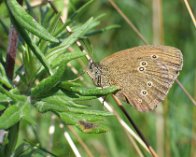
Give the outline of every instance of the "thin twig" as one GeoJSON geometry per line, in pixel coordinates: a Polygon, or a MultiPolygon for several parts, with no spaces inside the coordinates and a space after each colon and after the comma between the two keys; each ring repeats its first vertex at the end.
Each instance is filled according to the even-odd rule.
{"type": "Polygon", "coordinates": [[[196,28],[196,21],[193,13],[189,4],[187,0],[184,0],[184,2],[186,6],[191,18],[194,25],[196,28]]]}
{"type": "Polygon", "coordinates": [[[48,150],[51,151],[53,146],[54,135],[55,129],[55,117],[56,117],[53,113],[51,116],[50,122],[50,126],[48,131],[49,133],[49,137],[48,150]]]}
{"type": "Polygon", "coordinates": [[[76,157],[82,157],[80,153],[79,152],[79,151],[73,141],[71,137],[67,131],[66,132],[63,124],[60,124],[59,127],[64,130],[64,136],[65,138],[68,142],[76,157]]]}
{"type": "MultiPolygon", "coordinates": [[[[192,131],[191,129],[192,133],[191,131],[192,137],[191,142],[190,146],[191,144],[191,148],[189,149],[191,149],[190,156],[192,157],[196,157],[196,150],[195,152],[196,144],[196,125],[192,125],[192,131]]],[[[196,117],[196,108],[193,108],[192,111],[192,123],[195,123],[196,117]]],[[[194,77],[194,84],[193,82],[194,86],[193,85],[194,92],[194,98],[196,98],[196,77],[194,77]]]]}
{"type": "Polygon", "coordinates": [[[83,148],[89,157],[94,157],[87,145],[86,145],[80,137],[79,135],[78,137],[78,135],[74,129],[70,126],[68,126],[69,129],[77,139],[80,144],[83,148]]]}
{"type": "MultiPolygon", "coordinates": [[[[131,135],[138,143],[140,143],[141,146],[148,152],[149,152],[149,150],[146,146],[145,144],[141,139],[129,126],[125,121],[121,119],[120,115],[114,110],[112,106],[107,103],[101,96],[99,99],[99,100],[102,104],[103,101],[104,105],[104,106],[109,112],[113,113],[121,125],[122,127],[126,132],[126,134],[127,132],[129,136],[128,137],[131,135]]],[[[135,143],[134,142],[133,144],[131,139],[130,141],[133,145],[135,148],[139,155],[140,154],[143,152],[140,151],[138,152],[137,149],[141,149],[137,147],[135,147],[135,143]]]]}
{"type": "Polygon", "coordinates": [[[144,38],[144,37],[135,26],[128,18],[122,11],[115,3],[113,0],[108,0],[111,4],[122,17],[127,23],[134,31],[142,41],[146,44],[148,44],[147,40],[144,38]]]}
{"type": "Polygon", "coordinates": [[[176,80],[176,82],[182,90],[187,96],[196,107],[196,101],[194,99],[187,91],[184,87],[179,80],[176,80]]]}
{"type": "Polygon", "coordinates": [[[158,157],[158,156],[154,150],[151,146],[147,141],[142,133],[132,119],[130,115],[126,110],[119,99],[114,95],[112,95],[112,96],[119,107],[124,114],[127,118],[137,133],[143,141],[151,154],[153,157],[158,157]]]}

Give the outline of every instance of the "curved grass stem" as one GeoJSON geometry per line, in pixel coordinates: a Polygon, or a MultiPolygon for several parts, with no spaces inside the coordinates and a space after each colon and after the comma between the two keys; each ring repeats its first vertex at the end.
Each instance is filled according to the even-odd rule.
{"type": "Polygon", "coordinates": [[[188,1],[186,0],[184,0],[184,2],[186,6],[190,16],[195,27],[196,29],[196,21],[193,13],[190,6],[188,1]]]}

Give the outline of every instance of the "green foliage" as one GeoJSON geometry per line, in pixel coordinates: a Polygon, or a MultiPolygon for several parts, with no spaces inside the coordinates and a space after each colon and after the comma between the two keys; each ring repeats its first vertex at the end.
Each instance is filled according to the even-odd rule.
{"type": "MultiPolygon", "coordinates": [[[[35,110],[36,115],[47,113],[47,114],[52,113],[59,117],[59,120],[66,125],[74,125],[85,133],[101,133],[107,131],[107,127],[103,125],[105,117],[113,115],[105,111],[100,111],[96,109],[91,109],[86,105],[80,104],[80,102],[84,102],[89,99],[94,99],[100,96],[108,94],[116,91],[117,87],[109,87],[105,89],[99,89],[95,87],[85,88],[82,82],[78,82],[79,87],[77,89],[75,83],[67,78],[67,63],[80,58],[85,61],[84,54],[76,48],[74,48],[74,52],[68,52],[67,48],[71,47],[78,40],[82,38],[86,38],[86,34],[90,32],[95,31],[95,27],[99,25],[100,21],[100,17],[94,18],[92,17],[82,24],[77,23],[74,19],[81,14],[81,13],[92,1],[86,4],[78,10],[77,9],[68,21],[69,25],[73,26],[73,32],[70,36],[65,30],[67,23],[63,24],[60,20],[60,13],[55,13],[51,8],[47,7],[45,8],[49,11],[44,13],[44,16],[49,18],[44,18],[43,22],[47,29],[38,22],[19,5],[16,0],[8,0],[6,3],[7,9],[10,14],[10,20],[17,30],[21,38],[18,52],[22,58],[18,57],[20,63],[17,67],[14,76],[21,79],[13,81],[7,78],[4,62],[0,63],[0,110],[2,113],[0,117],[0,129],[8,129],[10,133],[8,137],[10,141],[4,146],[0,146],[1,155],[9,156],[12,154],[16,144],[18,134],[15,134],[15,138],[13,138],[15,132],[20,132],[18,124],[27,122],[27,124],[33,127],[38,125],[30,111],[35,110]],[[69,84],[68,88],[65,87],[69,84]]],[[[23,143],[17,148],[14,156],[29,156],[34,155],[41,150],[46,154],[50,154],[50,152],[44,151],[41,149],[34,150],[31,146],[23,143]]],[[[1,61],[3,61],[5,53],[1,57],[1,61]]]]}
{"type": "MultiPolygon", "coordinates": [[[[68,16],[64,24],[60,20],[64,7],[63,1],[59,0],[53,1],[60,11],[58,14],[49,5],[44,4],[37,7],[31,7],[31,1],[26,1],[27,6],[22,7],[14,0],[7,0],[3,2],[0,0],[0,104],[0,129],[6,129],[8,136],[5,136],[3,144],[0,142],[0,156],[5,157],[13,156],[16,157],[40,157],[49,155],[61,157],[66,156],[75,156],[63,136],[63,131],[70,132],[67,125],[72,125],[78,130],[77,132],[91,150],[94,156],[112,156],[117,157],[138,156],[128,139],[127,135],[112,114],[104,110],[101,104],[97,100],[98,97],[112,93],[119,89],[115,87],[99,88],[94,86],[88,76],[82,74],[83,80],[77,78],[83,73],[88,63],[84,53],[76,46],[75,42],[79,40],[86,46],[93,59],[98,61],[114,52],[143,44],[142,42],[134,32],[107,1],[87,1],[71,0],[66,7],[68,16]],[[19,34],[16,62],[14,72],[14,78],[10,80],[7,76],[6,66],[6,55],[10,41],[7,39],[11,22],[14,25],[19,34]],[[55,126],[55,135],[47,134],[51,124],[55,126]],[[69,66],[66,65],[70,62],[74,68],[78,70],[79,74],[74,74],[69,66]],[[68,24],[72,29],[72,33],[65,31],[68,24]],[[62,122],[66,126],[63,130],[58,127],[62,122]],[[56,116],[55,123],[51,119],[52,114],[56,116]],[[98,134],[108,131],[106,134],[98,134]]],[[[164,139],[162,149],[164,152],[164,156],[172,156],[176,157],[180,156],[187,157],[195,155],[195,135],[196,127],[195,122],[196,109],[192,105],[190,101],[184,94],[176,84],[170,91],[168,97],[163,106],[163,114],[155,113],[139,113],[129,106],[125,106],[127,110],[154,148],[160,148],[159,141],[162,136],[164,139]],[[157,124],[161,118],[165,122],[162,124],[157,124]],[[158,126],[162,126],[163,130],[160,131],[158,126]]],[[[173,46],[181,49],[184,57],[184,65],[181,73],[179,79],[191,95],[195,95],[196,91],[195,84],[196,65],[195,58],[195,29],[184,4],[177,1],[173,1],[165,0],[162,5],[164,38],[164,44],[173,46]]],[[[142,0],[138,1],[123,0],[115,2],[132,21],[151,44],[153,39],[151,1],[142,0]]],[[[73,139],[79,149],[82,156],[87,156],[82,147],[78,143],[74,136],[73,139]]],[[[151,156],[142,149],[144,156],[151,156]]],[[[193,0],[190,0],[190,6],[195,6],[193,0]]],[[[118,113],[118,108],[114,106],[115,109],[118,113]]],[[[110,100],[109,95],[106,99],[110,100]]]]}
{"type": "Polygon", "coordinates": [[[34,34],[38,36],[39,37],[52,42],[59,42],[56,38],[51,35],[47,30],[38,23],[27,13],[26,12],[17,2],[16,0],[7,0],[6,3],[11,15],[12,16],[13,16],[14,21],[16,21],[20,26],[21,27],[34,34]]]}

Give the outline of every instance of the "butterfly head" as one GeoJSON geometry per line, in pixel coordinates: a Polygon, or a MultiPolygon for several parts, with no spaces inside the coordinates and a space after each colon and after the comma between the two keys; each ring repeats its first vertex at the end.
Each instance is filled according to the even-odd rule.
{"type": "Polygon", "coordinates": [[[102,82],[101,84],[101,75],[102,73],[100,65],[96,63],[91,60],[90,59],[89,66],[90,75],[97,86],[101,86],[102,82]]]}

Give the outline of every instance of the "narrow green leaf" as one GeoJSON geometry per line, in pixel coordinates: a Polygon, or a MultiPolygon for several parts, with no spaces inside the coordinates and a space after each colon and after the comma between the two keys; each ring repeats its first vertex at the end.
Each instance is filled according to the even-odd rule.
{"type": "Polygon", "coordinates": [[[40,101],[36,103],[35,104],[35,105],[39,112],[45,112],[49,111],[58,112],[66,112],[70,111],[70,107],[73,107],[81,109],[82,108],[86,108],[86,106],[77,104],[70,100],[67,100],[60,96],[61,97],[57,96],[52,96],[45,98],[40,101]]]}
{"type": "Polygon", "coordinates": [[[119,88],[115,86],[111,86],[109,87],[103,87],[105,88],[97,87],[92,88],[78,87],[73,87],[69,88],[71,89],[71,91],[77,92],[82,95],[102,95],[100,96],[110,94],[116,92],[118,89],[119,91],[119,88]]]}
{"type": "Polygon", "coordinates": [[[70,99],[70,100],[77,101],[81,101],[88,100],[97,99],[97,96],[88,96],[76,95],[79,97],[71,98],[70,99]]]}
{"type": "Polygon", "coordinates": [[[102,124],[94,123],[86,121],[78,121],[78,123],[76,125],[80,130],[86,133],[91,133],[95,134],[104,133],[108,131],[108,127],[107,127],[102,124]]]}
{"type": "Polygon", "coordinates": [[[50,57],[51,61],[52,59],[51,66],[54,68],[59,65],[59,63],[63,62],[61,61],[65,62],[68,62],[75,59],[80,58],[84,56],[85,56],[85,54],[81,52],[74,52],[70,53],[66,53],[62,55],[60,55],[57,54],[52,57],[50,57]],[[57,57],[54,56],[59,55],[57,57]]]}
{"type": "MultiPolygon", "coordinates": [[[[5,70],[2,64],[0,62],[0,74],[1,74],[3,78],[4,76],[5,78],[6,74],[5,70]]],[[[1,53],[2,53],[2,52],[1,51],[1,53]]]]}
{"type": "Polygon", "coordinates": [[[19,122],[20,118],[20,111],[18,106],[14,105],[11,105],[13,106],[8,107],[5,111],[0,117],[0,129],[7,129],[9,128],[18,122],[19,122]]]}
{"type": "Polygon", "coordinates": [[[26,44],[21,48],[23,48],[22,52],[23,64],[25,72],[25,76],[20,74],[22,73],[20,71],[16,72],[20,75],[22,81],[23,79],[24,81],[24,77],[25,79],[26,84],[30,84],[29,85],[33,84],[36,77],[37,69],[41,69],[38,67],[41,67],[46,68],[40,64],[37,58],[32,52],[30,48],[29,48],[27,44],[26,44]]]}
{"type": "Polygon", "coordinates": [[[4,110],[6,107],[4,105],[0,104],[0,111],[4,110]]]}
{"type": "Polygon", "coordinates": [[[75,118],[73,117],[74,116],[67,113],[59,113],[59,115],[63,122],[67,125],[75,125],[76,123],[76,121],[75,118]]]}
{"type": "Polygon", "coordinates": [[[80,26],[79,26],[73,30],[73,33],[63,41],[60,45],[55,47],[56,48],[52,48],[48,53],[52,56],[54,54],[59,53],[57,54],[65,52],[65,48],[66,49],[69,47],[81,37],[84,35],[90,30],[98,25],[100,23],[94,18],[90,18],[86,23],[80,26]]]}
{"type": "Polygon", "coordinates": [[[54,105],[59,106],[59,104],[61,105],[65,105],[69,107],[84,108],[85,108],[88,106],[76,104],[72,99],[71,100],[69,96],[68,100],[65,95],[61,96],[55,95],[53,96],[52,96],[42,99],[42,101],[49,103],[53,103],[54,105]]]}
{"type": "Polygon", "coordinates": [[[81,114],[85,114],[97,116],[113,116],[113,114],[109,112],[95,110],[85,109],[79,109],[72,107],[68,107],[68,110],[71,112],[81,114]]]}
{"type": "Polygon", "coordinates": [[[11,100],[16,101],[17,101],[17,99],[15,95],[5,89],[0,85],[0,93],[1,93],[9,97],[11,100]]]}
{"type": "Polygon", "coordinates": [[[86,8],[95,0],[90,0],[86,3],[72,14],[70,18],[72,19],[79,15],[80,14],[84,11],[86,11],[86,8]]]}
{"type": "Polygon", "coordinates": [[[63,122],[68,125],[75,125],[82,131],[86,133],[102,133],[107,131],[107,127],[106,127],[102,124],[103,122],[103,118],[99,116],[80,114],[70,113],[59,113],[59,115],[63,122]]]}
{"type": "Polygon", "coordinates": [[[52,72],[48,62],[47,61],[47,60],[41,51],[36,45],[30,38],[27,32],[21,28],[15,20],[12,21],[14,22],[16,27],[17,27],[17,29],[20,33],[22,37],[27,44],[30,48],[34,54],[37,58],[42,64],[51,75],[52,73],[52,72]]]}
{"type": "Polygon", "coordinates": [[[57,98],[57,100],[52,97],[53,98],[49,99],[46,98],[41,101],[40,101],[35,104],[37,108],[39,111],[40,112],[52,111],[55,112],[68,112],[80,114],[85,114],[97,116],[111,116],[114,114],[107,112],[103,111],[95,110],[86,109],[82,108],[79,106],[80,108],[77,107],[72,105],[73,106],[69,105],[74,103],[69,101],[64,101],[64,102],[60,100],[60,102],[57,98]]]}
{"type": "Polygon", "coordinates": [[[6,102],[4,103],[8,102],[7,103],[13,100],[9,98],[11,97],[9,97],[1,93],[0,94],[0,102],[2,103],[6,102]]]}
{"type": "Polygon", "coordinates": [[[31,92],[31,96],[34,98],[38,98],[43,97],[44,94],[45,96],[45,92],[47,93],[49,91],[55,87],[56,87],[57,84],[61,82],[59,81],[62,81],[62,78],[64,74],[66,66],[64,65],[67,63],[62,63],[58,68],[58,70],[51,76],[50,76],[47,78],[41,81],[40,84],[33,88],[31,92]]]}
{"type": "MultiPolygon", "coordinates": [[[[53,15],[51,19],[50,20],[50,25],[48,29],[50,32],[54,32],[57,26],[61,20],[60,21],[61,17],[61,12],[58,13],[53,15]]],[[[48,21],[48,23],[49,23],[49,22],[48,21]]]]}
{"type": "Polygon", "coordinates": [[[7,78],[7,74],[6,76],[5,70],[2,64],[0,62],[0,84],[2,84],[8,88],[12,88],[12,85],[10,84],[8,79],[7,78]]]}
{"type": "Polygon", "coordinates": [[[89,32],[86,34],[84,35],[88,36],[92,36],[95,35],[106,32],[107,31],[114,29],[120,28],[120,25],[111,25],[109,26],[108,26],[104,28],[97,30],[89,32]]]}
{"type": "MultiPolygon", "coordinates": [[[[61,19],[60,15],[61,17],[61,12],[60,12],[57,14],[56,14],[52,11],[51,10],[52,14],[50,15],[50,13],[49,10],[45,16],[43,14],[42,20],[43,18],[43,22],[42,23],[46,25],[44,26],[48,28],[46,29],[54,35],[56,30],[59,26],[60,25],[64,25],[61,22],[60,18],[61,19]],[[49,15],[49,17],[46,15],[49,15]]],[[[47,49],[49,49],[48,42],[47,42],[43,40],[41,40],[40,44],[39,42],[39,47],[42,51],[46,52],[47,49]]]]}
{"type": "Polygon", "coordinates": [[[63,93],[60,93],[56,95],[59,97],[63,97],[61,99],[64,101],[70,101],[77,102],[87,100],[97,99],[97,96],[83,96],[76,93],[72,93],[75,94],[71,97],[70,98],[70,93],[68,90],[69,95],[66,95],[66,93],[67,91],[64,92],[63,90],[63,93]]]}
{"type": "Polygon", "coordinates": [[[55,112],[59,111],[57,112],[64,112],[68,110],[66,105],[64,104],[58,103],[58,104],[51,102],[52,103],[41,101],[40,101],[35,104],[35,105],[39,112],[45,112],[50,111],[55,112]]]}
{"type": "Polygon", "coordinates": [[[66,82],[62,82],[59,86],[63,89],[74,92],[76,92],[82,95],[89,96],[95,95],[97,96],[101,96],[113,93],[117,91],[118,89],[119,91],[119,88],[115,86],[105,87],[106,88],[96,87],[91,88],[81,87],[76,87],[74,84],[66,82]]]}
{"type": "Polygon", "coordinates": [[[82,87],[82,85],[78,83],[74,82],[64,81],[60,84],[60,88],[61,87],[65,89],[68,89],[72,87],[82,87]]]}
{"type": "Polygon", "coordinates": [[[12,89],[12,86],[7,79],[0,76],[1,77],[0,80],[0,84],[1,84],[10,89],[11,87],[12,89]]]}
{"type": "Polygon", "coordinates": [[[29,104],[27,100],[25,103],[23,102],[19,105],[20,107],[20,116],[21,118],[29,123],[35,125],[33,124],[37,124],[36,123],[32,117],[31,114],[31,105],[30,102],[29,104]]]}
{"type": "Polygon", "coordinates": [[[78,15],[81,15],[82,12],[86,11],[87,7],[95,0],[89,0],[89,1],[77,10],[75,11],[74,12],[70,17],[71,18],[67,19],[66,23],[59,28],[55,33],[55,35],[59,35],[59,37],[61,33],[64,32],[64,31],[68,25],[70,25],[73,20],[77,17],[81,17],[78,15]]]}
{"type": "Polygon", "coordinates": [[[49,41],[58,43],[60,41],[53,36],[42,26],[37,22],[18,4],[16,0],[6,0],[7,7],[8,7],[10,12],[12,15],[22,28],[24,28],[30,32],[41,38],[49,41]]]}
{"type": "Polygon", "coordinates": [[[23,143],[19,145],[16,149],[14,153],[14,157],[21,157],[27,155],[28,155],[28,154],[31,150],[31,146],[29,144],[23,143]]]}
{"type": "Polygon", "coordinates": [[[84,121],[95,122],[103,119],[103,117],[101,116],[90,115],[86,114],[88,115],[75,113],[69,112],[62,112],[60,113],[59,114],[59,115],[63,121],[64,123],[69,124],[75,125],[78,121],[82,120],[84,121]]]}

